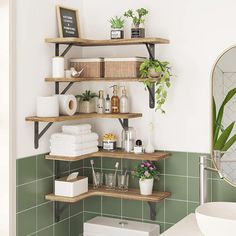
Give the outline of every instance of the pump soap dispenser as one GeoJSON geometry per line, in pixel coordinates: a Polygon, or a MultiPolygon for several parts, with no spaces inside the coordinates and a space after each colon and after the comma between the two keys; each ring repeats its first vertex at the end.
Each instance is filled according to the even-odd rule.
{"type": "Polygon", "coordinates": [[[112,113],[120,113],[120,100],[118,96],[118,86],[116,85],[114,85],[110,87],[113,87],[113,95],[111,99],[111,107],[112,113]]]}
{"type": "Polygon", "coordinates": [[[123,87],[121,99],[120,97],[120,113],[129,113],[129,99],[128,99],[126,90],[125,86],[120,86],[123,87]]]}

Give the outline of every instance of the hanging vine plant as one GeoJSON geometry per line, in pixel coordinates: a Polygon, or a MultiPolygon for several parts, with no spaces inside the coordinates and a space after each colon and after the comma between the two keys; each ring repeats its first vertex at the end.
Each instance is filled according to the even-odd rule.
{"type": "Polygon", "coordinates": [[[162,62],[156,59],[154,60],[150,59],[146,59],[140,66],[140,74],[142,78],[146,78],[145,82],[144,82],[146,90],[150,86],[151,87],[153,83],[155,83],[156,87],[155,92],[155,111],[159,110],[163,113],[165,113],[165,109],[164,111],[163,106],[164,105],[167,99],[167,94],[168,96],[167,90],[171,85],[170,81],[171,73],[170,63],[166,61],[162,62]],[[156,78],[155,82],[152,82],[154,78],[156,78]]]}

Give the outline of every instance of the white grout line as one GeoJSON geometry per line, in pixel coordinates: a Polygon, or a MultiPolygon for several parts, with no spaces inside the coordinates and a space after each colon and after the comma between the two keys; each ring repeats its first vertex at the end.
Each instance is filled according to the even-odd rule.
{"type": "Polygon", "coordinates": [[[40,181],[54,177],[56,176],[54,175],[50,175],[52,176],[48,176],[40,179],[35,179],[37,180],[32,181],[22,184],[16,186],[17,188],[23,186],[34,183],[38,181],[40,181]]]}
{"type": "Polygon", "coordinates": [[[51,202],[49,201],[43,203],[42,204],[36,205],[32,207],[25,209],[16,213],[16,215],[21,214],[19,213],[24,213],[25,212],[36,208],[47,204],[51,202]]]}
{"type": "MultiPolygon", "coordinates": [[[[187,178],[187,189],[186,187],[187,194],[186,199],[187,197],[187,207],[186,212],[187,210],[186,215],[188,215],[189,209],[188,205],[189,195],[189,191],[188,186],[189,182],[189,178],[187,178]]],[[[188,156],[189,158],[188,154],[187,152],[187,177],[189,173],[188,166],[188,156]]]]}

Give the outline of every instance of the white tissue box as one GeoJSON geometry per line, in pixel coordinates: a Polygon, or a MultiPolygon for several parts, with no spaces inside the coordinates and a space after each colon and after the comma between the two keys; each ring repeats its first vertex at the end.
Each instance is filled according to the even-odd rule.
{"type": "Polygon", "coordinates": [[[67,180],[67,176],[65,177],[60,178],[56,180],[55,181],[55,195],[69,197],[74,197],[82,194],[88,192],[88,177],[80,176],[79,176],[76,178],[71,180],[67,180]]]}

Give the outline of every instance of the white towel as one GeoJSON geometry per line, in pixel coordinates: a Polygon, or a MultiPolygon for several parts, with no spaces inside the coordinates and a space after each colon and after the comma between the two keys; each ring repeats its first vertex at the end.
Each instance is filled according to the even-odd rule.
{"type": "Polygon", "coordinates": [[[85,143],[77,144],[66,143],[61,141],[54,141],[56,142],[52,142],[50,148],[51,151],[54,152],[58,150],[59,151],[79,151],[81,150],[93,148],[98,146],[98,141],[89,142],[85,143]]]}
{"type": "Polygon", "coordinates": [[[97,135],[99,134],[94,133],[83,135],[76,135],[60,133],[56,133],[51,135],[51,139],[50,140],[51,144],[55,141],[60,141],[64,143],[68,143],[77,144],[89,142],[97,141],[99,136],[97,135]]]}
{"type": "Polygon", "coordinates": [[[72,134],[79,135],[84,134],[91,133],[91,125],[89,124],[81,124],[79,125],[63,125],[62,128],[62,132],[68,134],[72,134]]]}
{"type": "Polygon", "coordinates": [[[73,157],[84,155],[96,152],[98,151],[98,148],[97,147],[95,148],[86,149],[81,151],[77,151],[61,152],[50,152],[50,155],[60,156],[64,156],[73,157]]]}

